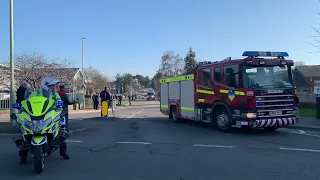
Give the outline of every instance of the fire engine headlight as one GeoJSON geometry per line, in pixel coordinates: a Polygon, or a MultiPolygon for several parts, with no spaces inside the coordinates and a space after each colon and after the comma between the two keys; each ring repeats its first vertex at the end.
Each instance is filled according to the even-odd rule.
{"type": "Polygon", "coordinates": [[[250,118],[248,119],[256,118],[257,117],[256,113],[242,113],[242,118],[250,118]]]}

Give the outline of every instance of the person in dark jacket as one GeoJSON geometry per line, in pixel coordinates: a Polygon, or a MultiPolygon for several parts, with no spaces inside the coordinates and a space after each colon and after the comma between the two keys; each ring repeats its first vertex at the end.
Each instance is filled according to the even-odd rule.
{"type": "MultiPolygon", "coordinates": [[[[107,90],[107,87],[105,87],[103,91],[100,93],[101,106],[102,108],[102,105],[103,101],[107,101],[108,104],[110,102],[108,101],[112,98],[110,98],[110,94],[107,90]]],[[[101,118],[102,116],[102,109],[101,111],[101,118]]]]}
{"type": "Polygon", "coordinates": [[[26,82],[24,81],[23,80],[20,84],[20,86],[17,90],[16,94],[17,96],[16,103],[22,104],[21,103],[24,99],[25,101],[25,95],[26,91],[28,88],[28,86],[26,82]]]}
{"type": "MultiPolygon", "coordinates": [[[[70,102],[66,94],[65,86],[64,85],[60,85],[62,86],[59,86],[60,90],[58,93],[59,94],[61,99],[64,103],[63,108],[63,110],[61,114],[61,117],[65,117],[65,121],[66,123],[65,127],[68,132],[68,105],[71,105],[76,103],[74,102],[70,102]]],[[[62,145],[59,147],[60,151],[60,155],[65,159],[70,159],[70,157],[67,153],[67,145],[65,139],[63,143],[62,141],[62,145]]]]}
{"type": "Polygon", "coordinates": [[[68,106],[71,105],[75,104],[75,102],[70,102],[66,94],[65,86],[63,85],[59,86],[60,90],[58,91],[58,95],[59,94],[61,99],[64,103],[63,110],[61,114],[61,118],[63,116],[65,116],[66,120],[66,128],[68,131],[68,106]]]}
{"type": "Polygon", "coordinates": [[[96,110],[98,110],[99,98],[98,93],[96,93],[92,96],[93,102],[93,108],[96,110]]]}

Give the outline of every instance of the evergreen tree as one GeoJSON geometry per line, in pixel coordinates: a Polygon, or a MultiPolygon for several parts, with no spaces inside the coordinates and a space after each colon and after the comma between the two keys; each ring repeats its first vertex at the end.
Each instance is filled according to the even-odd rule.
{"type": "Polygon", "coordinates": [[[189,74],[194,73],[194,69],[195,70],[197,66],[197,62],[195,58],[196,56],[195,52],[193,51],[191,47],[190,47],[188,52],[185,58],[184,59],[185,64],[184,68],[185,74],[189,74]]]}

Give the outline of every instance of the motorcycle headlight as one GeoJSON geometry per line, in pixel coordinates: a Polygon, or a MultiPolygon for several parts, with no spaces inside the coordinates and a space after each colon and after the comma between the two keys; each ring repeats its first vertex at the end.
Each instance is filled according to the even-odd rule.
{"type": "Polygon", "coordinates": [[[24,125],[27,127],[35,133],[41,133],[41,131],[47,127],[52,121],[51,119],[47,119],[46,121],[42,120],[38,121],[34,120],[30,121],[26,121],[25,120],[24,125]]]}

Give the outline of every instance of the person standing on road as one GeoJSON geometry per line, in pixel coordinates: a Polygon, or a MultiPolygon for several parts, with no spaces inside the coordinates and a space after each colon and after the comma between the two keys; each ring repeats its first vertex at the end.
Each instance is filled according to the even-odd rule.
{"type": "Polygon", "coordinates": [[[70,102],[66,94],[65,86],[64,85],[60,85],[59,88],[58,94],[59,94],[61,99],[64,103],[63,108],[63,110],[61,114],[61,117],[65,117],[65,121],[66,123],[65,127],[68,132],[68,105],[72,105],[76,103],[74,102],[70,102]]]}
{"type": "Polygon", "coordinates": [[[119,106],[121,106],[122,102],[123,95],[121,93],[119,96],[119,106]]]}
{"type": "Polygon", "coordinates": [[[22,104],[20,103],[24,100],[25,100],[27,91],[31,91],[30,90],[27,83],[25,82],[27,81],[23,81],[20,83],[20,87],[17,89],[16,96],[17,96],[16,103],[22,104]]]}
{"type": "Polygon", "coordinates": [[[128,96],[129,105],[131,106],[131,97],[133,96],[129,95],[128,96]]]}
{"type": "Polygon", "coordinates": [[[93,108],[97,110],[98,110],[99,98],[98,93],[95,93],[92,98],[93,100],[93,105],[94,107],[93,108]]]}
{"type": "MultiPolygon", "coordinates": [[[[110,94],[107,90],[107,87],[103,88],[105,89],[100,93],[101,104],[101,108],[102,106],[103,101],[106,101],[108,103],[110,99],[110,94]]],[[[102,109],[101,111],[101,117],[102,115],[102,109]]]]}

